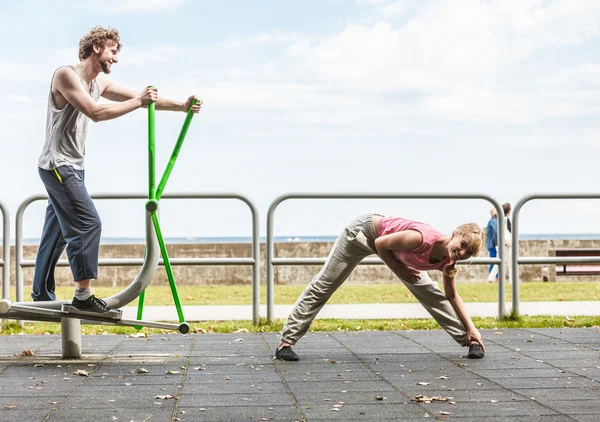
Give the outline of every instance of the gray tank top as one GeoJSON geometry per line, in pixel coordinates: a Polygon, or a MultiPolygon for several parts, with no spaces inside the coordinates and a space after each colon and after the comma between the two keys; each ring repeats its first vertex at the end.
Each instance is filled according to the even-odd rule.
{"type": "MultiPolygon", "coordinates": [[[[49,93],[46,129],[46,137],[43,149],[38,162],[38,167],[48,170],[52,170],[63,165],[69,165],[78,170],[84,170],[85,143],[89,118],[74,107],[72,104],[68,103],[61,109],[57,108],[54,102],[51,88],[49,93]]],[[[91,87],[90,96],[97,102],[99,98],[99,88],[95,78],[91,83],[91,87]]],[[[89,90],[84,81],[80,79],[85,91],[89,90]]],[[[72,66],[67,66],[70,68],[74,70],[72,66]]]]}

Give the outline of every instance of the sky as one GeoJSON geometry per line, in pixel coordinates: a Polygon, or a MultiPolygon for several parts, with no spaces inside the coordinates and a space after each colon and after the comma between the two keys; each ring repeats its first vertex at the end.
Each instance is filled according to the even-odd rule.
{"type": "MultiPolygon", "coordinates": [[[[109,77],[116,83],[137,89],[153,84],[162,95],[179,101],[194,93],[205,102],[201,113],[195,117],[165,192],[238,192],[248,197],[259,209],[261,234],[265,234],[267,209],[276,196],[292,192],[482,193],[513,204],[527,194],[555,192],[599,192],[600,112],[600,2],[593,0],[305,0],[301,1],[69,0],[58,2],[23,0],[0,4],[0,31],[4,54],[0,55],[0,200],[9,208],[13,237],[16,208],[29,196],[45,192],[35,167],[44,141],[49,81],[56,67],[77,62],[78,39],[96,24],[119,30],[123,47],[109,77]]],[[[352,217],[368,211],[425,221],[446,232],[464,222],[487,223],[490,205],[482,200],[300,200],[284,202],[275,214],[275,235],[336,235],[352,217]]],[[[115,120],[89,124],[86,151],[86,184],[91,193],[147,191],[146,111],[142,109],[115,120]]],[[[250,236],[250,214],[242,203],[223,200],[162,200],[161,223],[165,237],[250,236]]],[[[530,201],[521,211],[521,233],[600,233],[600,200],[530,201]]],[[[143,201],[96,201],[105,237],[144,237],[143,201]]],[[[157,176],[161,176],[184,119],[184,113],[157,112],[157,176]]],[[[41,234],[45,204],[37,202],[25,212],[24,237],[36,238],[41,234]]]]}

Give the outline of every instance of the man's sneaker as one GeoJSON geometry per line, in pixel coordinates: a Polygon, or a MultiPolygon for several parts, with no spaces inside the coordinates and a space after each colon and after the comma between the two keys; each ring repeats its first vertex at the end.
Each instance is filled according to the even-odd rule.
{"type": "Polygon", "coordinates": [[[82,311],[100,313],[104,313],[110,311],[110,310],[107,306],[106,302],[101,299],[96,298],[93,294],[86,300],[80,300],[76,298],[73,298],[71,305],[78,310],[82,311]]]}
{"type": "Polygon", "coordinates": [[[281,360],[288,361],[298,361],[299,359],[298,355],[292,350],[291,346],[284,346],[276,350],[276,358],[281,360]]]}
{"type": "Polygon", "coordinates": [[[482,347],[479,343],[471,343],[473,344],[469,345],[468,358],[475,359],[479,359],[484,357],[485,353],[482,347]]]}

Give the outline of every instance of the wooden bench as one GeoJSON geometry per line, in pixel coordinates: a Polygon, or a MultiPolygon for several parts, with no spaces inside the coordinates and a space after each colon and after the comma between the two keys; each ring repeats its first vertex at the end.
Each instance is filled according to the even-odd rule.
{"type": "MultiPolygon", "coordinates": [[[[556,264],[555,274],[558,276],[571,275],[600,275],[600,264],[589,264],[567,263],[565,264],[556,264]]],[[[600,256],[600,248],[565,248],[563,249],[557,249],[554,251],[556,257],[577,257],[600,256]]]]}

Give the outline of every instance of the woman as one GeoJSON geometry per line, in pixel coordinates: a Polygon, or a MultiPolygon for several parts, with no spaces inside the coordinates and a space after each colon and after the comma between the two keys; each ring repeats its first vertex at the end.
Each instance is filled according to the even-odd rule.
{"type": "Polygon", "coordinates": [[[450,236],[446,236],[427,224],[402,218],[385,217],[378,214],[365,214],[352,221],[336,240],[324,266],[300,296],[281,333],[281,341],[276,350],[276,358],[295,362],[299,357],[291,348],[308,330],[317,314],[334,292],[347,278],[360,261],[375,252],[382,260],[407,287],[432,316],[460,345],[469,347],[469,358],[483,358],[485,350],[481,336],[469,317],[463,302],[456,289],[454,277],[456,273],[455,262],[478,254],[484,242],[482,229],[475,224],[465,224],[458,227],[450,236]],[[438,270],[443,273],[444,293],[425,271],[438,270]]]}

